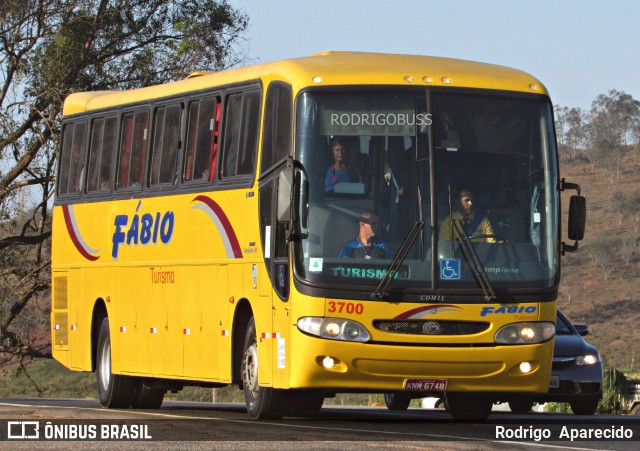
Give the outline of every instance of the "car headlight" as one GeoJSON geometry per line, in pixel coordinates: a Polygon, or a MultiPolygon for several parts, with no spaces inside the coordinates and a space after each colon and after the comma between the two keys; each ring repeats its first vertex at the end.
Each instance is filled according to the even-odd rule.
{"type": "Polygon", "coordinates": [[[544,342],[552,338],[555,333],[555,324],[548,322],[522,322],[509,324],[499,329],[495,336],[495,342],[499,344],[532,344],[544,342]]]}
{"type": "Polygon", "coordinates": [[[346,341],[361,342],[365,342],[370,339],[370,335],[367,329],[361,324],[352,320],[336,318],[312,317],[303,317],[298,320],[297,325],[298,329],[306,333],[323,338],[346,341]]]}
{"type": "Polygon", "coordinates": [[[588,354],[587,355],[581,356],[577,356],[575,360],[576,365],[580,366],[587,365],[591,365],[596,364],[599,360],[599,355],[588,354]]]}

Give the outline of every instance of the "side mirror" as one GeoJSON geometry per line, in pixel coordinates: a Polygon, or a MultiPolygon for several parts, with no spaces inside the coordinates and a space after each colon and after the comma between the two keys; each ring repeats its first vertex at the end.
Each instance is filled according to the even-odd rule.
{"type": "Polygon", "coordinates": [[[586,198],[579,195],[575,195],[570,198],[568,225],[568,237],[572,240],[579,241],[583,239],[584,235],[586,219],[586,198]]]}
{"type": "Polygon", "coordinates": [[[574,327],[580,336],[585,336],[589,334],[589,330],[587,325],[583,324],[574,324],[574,327]]]}
{"type": "Polygon", "coordinates": [[[566,182],[564,178],[559,182],[559,191],[563,191],[566,189],[575,189],[579,194],[571,196],[570,200],[568,222],[568,238],[575,241],[573,245],[568,245],[562,241],[561,245],[561,254],[565,256],[565,252],[575,252],[578,248],[578,241],[582,240],[584,236],[586,217],[586,198],[580,195],[581,190],[578,184],[566,182]]]}

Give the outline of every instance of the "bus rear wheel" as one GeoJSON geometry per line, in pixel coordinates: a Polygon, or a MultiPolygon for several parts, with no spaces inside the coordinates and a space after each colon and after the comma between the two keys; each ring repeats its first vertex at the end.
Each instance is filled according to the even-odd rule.
{"type": "Polygon", "coordinates": [[[109,322],[108,318],[103,318],[100,328],[97,342],[96,363],[96,371],[99,399],[102,406],[106,408],[129,408],[132,402],[134,385],[132,377],[112,374],[111,369],[111,348],[109,322]]]}
{"type": "Polygon", "coordinates": [[[241,368],[242,382],[244,393],[247,412],[251,418],[258,419],[277,419],[283,416],[287,407],[287,402],[286,391],[267,387],[261,387],[258,382],[258,351],[255,322],[253,316],[249,322],[245,338],[241,368]]]}
{"type": "Polygon", "coordinates": [[[159,409],[162,404],[165,392],[165,389],[156,389],[145,386],[144,381],[141,379],[136,381],[133,388],[133,392],[131,404],[131,407],[135,409],[159,409]]]}

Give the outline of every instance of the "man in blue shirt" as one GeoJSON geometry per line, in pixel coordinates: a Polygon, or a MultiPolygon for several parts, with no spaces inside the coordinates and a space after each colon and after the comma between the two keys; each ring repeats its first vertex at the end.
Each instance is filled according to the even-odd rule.
{"type": "Polygon", "coordinates": [[[369,259],[390,258],[389,251],[387,244],[383,241],[376,239],[376,235],[380,232],[381,225],[379,216],[374,212],[370,210],[364,210],[359,219],[359,231],[358,236],[344,245],[339,255],[340,258],[362,258],[369,259]]]}

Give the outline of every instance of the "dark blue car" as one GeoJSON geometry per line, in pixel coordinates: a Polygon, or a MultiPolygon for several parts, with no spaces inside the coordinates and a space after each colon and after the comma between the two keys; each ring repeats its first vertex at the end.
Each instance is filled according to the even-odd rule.
{"type": "Polygon", "coordinates": [[[555,402],[565,402],[569,403],[574,414],[583,415],[593,415],[602,396],[603,378],[603,371],[601,359],[598,350],[583,339],[589,332],[587,326],[582,324],[574,325],[558,310],[552,372],[549,389],[547,394],[521,395],[508,401],[511,411],[518,413],[525,413],[531,410],[534,403],[555,402]]]}

